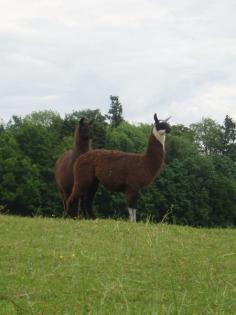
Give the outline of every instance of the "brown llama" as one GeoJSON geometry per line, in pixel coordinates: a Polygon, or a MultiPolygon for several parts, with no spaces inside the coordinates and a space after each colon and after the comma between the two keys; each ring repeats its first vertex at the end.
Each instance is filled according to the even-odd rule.
{"type": "Polygon", "coordinates": [[[95,194],[100,183],[111,191],[124,192],[128,205],[130,221],[136,222],[136,208],[138,191],[142,188],[150,184],[159,173],[164,162],[165,150],[164,146],[165,142],[165,135],[170,132],[170,126],[167,122],[168,118],[164,121],[159,121],[155,113],[154,118],[155,122],[150,135],[148,145],[145,153],[141,154],[123,152],[100,149],[89,151],[78,158],[74,166],[74,184],[72,193],[67,202],[68,206],[78,198],[82,198],[80,204],[83,211],[85,206],[88,214],[93,215],[92,208],[92,202],[95,194]]]}
{"type": "Polygon", "coordinates": [[[86,121],[85,118],[81,118],[79,122],[79,126],[75,130],[74,136],[74,140],[73,149],[66,151],[60,156],[56,162],[55,173],[56,184],[59,192],[62,198],[64,209],[64,217],[70,216],[73,217],[77,216],[78,208],[78,199],[73,202],[69,208],[66,205],[66,200],[70,195],[72,191],[74,179],[73,171],[73,167],[75,162],[80,155],[90,150],[91,148],[91,136],[92,138],[91,125],[90,127],[91,122],[86,121]]]}

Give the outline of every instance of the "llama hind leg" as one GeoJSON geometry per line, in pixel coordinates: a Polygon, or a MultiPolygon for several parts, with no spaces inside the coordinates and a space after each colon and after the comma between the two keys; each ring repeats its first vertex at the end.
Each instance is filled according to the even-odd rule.
{"type": "Polygon", "coordinates": [[[76,207],[77,211],[78,211],[78,202],[80,197],[81,197],[77,189],[73,188],[71,195],[67,198],[66,205],[67,213],[69,209],[72,209],[72,212],[74,212],[76,207]]]}
{"type": "Polygon", "coordinates": [[[67,197],[63,191],[61,193],[63,205],[64,210],[63,211],[63,217],[65,220],[68,216],[67,200],[67,197]]]}
{"type": "Polygon", "coordinates": [[[94,219],[96,218],[94,214],[92,206],[94,197],[96,193],[98,187],[98,183],[99,182],[95,181],[86,194],[85,198],[86,214],[88,219],[94,219]]]}
{"type": "Polygon", "coordinates": [[[63,209],[64,207],[63,214],[63,218],[66,219],[68,215],[66,204],[66,199],[63,198],[63,209]]]}
{"type": "Polygon", "coordinates": [[[63,203],[64,207],[64,211],[63,215],[64,219],[68,218],[72,218],[77,217],[78,207],[78,199],[74,199],[69,205],[68,202],[67,202],[70,195],[70,192],[66,191],[63,191],[62,194],[63,203]]]}
{"type": "Polygon", "coordinates": [[[75,198],[72,203],[71,203],[69,208],[67,209],[67,213],[69,217],[74,218],[78,217],[79,215],[79,199],[77,198],[75,198]]]}
{"type": "Polygon", "coordinates": [[[62,200],[63,206],[63,218],[66,218],[67,216],[67,210],[66,199],[67,199],[65,194],[63,190],[59,185],[59,183],[57,188],[59,193],[62,200]]]}
{"type": "Polygon", "coordinates": [[[84,200],[85,202],[84,197],[85,196],[81,196],[79,200],[79,213],[82,212],[83,219],[84,218],[88,217],[87,216],[85,206],[84,200]]]}

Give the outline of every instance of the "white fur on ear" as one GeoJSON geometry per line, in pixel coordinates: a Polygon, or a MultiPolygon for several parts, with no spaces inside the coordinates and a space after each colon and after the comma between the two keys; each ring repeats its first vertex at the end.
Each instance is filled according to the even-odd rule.
{"type": "Polygon", "coordinates": [[[164,130],[157,130],[155,126],[153,128],[153,134],[155,137],[163,146],[164,148],[165,143],[165,139],[166,131],[164,130]]]}

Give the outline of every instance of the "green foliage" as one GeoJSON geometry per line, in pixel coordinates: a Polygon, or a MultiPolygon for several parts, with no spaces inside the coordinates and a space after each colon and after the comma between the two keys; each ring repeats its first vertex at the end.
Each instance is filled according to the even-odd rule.
{"type": "MultiPolygon", "coordinates": [[[[182,125],[172,126],[172,132],[167,136],[165,164],[160,175],[156,180],[139,194],[138,207],[139,220],[149,218],[156,221],[164,220],[172,223],[185,224],[196,226],[236,226],[236,213],[235,122],[227,115],[222,126],[211,119],[205,119],[189,128],[182,125]]],[[[55,185],[54,174],[55,160],[65,151],[72,147],[74,131],[82,116],[92,122],[93,134],[93,148],[105,148],[130,152],[145,152],[151,128],[148,124],[133,125],[123,120],[115,126],[106,123],[106,116],[102,115],[100,111],[87,109],[68,114],[63,118],[58,114],[51,111],[35,112],[22,118],[15,116],[6,124],[1,121],[0,136],[0,204],[11,213],[26,215],[61,216],[63,211],[62,204],[55,185]]],[[[94,206],[97,217],[127,217],[127,205],[122,194],[110,193],[101,186],[96,195],[94,206]]]]}
{"type": "Polygon", "coordinates": [[[63,123],[63,121],[59,114],[54,112],[54,111],[49,110],[45,110],[45,111],[32,112],[32,113],[24,117],[23,121],[34,125],[46,127],[44,128],[55,128],[59,126],[63,123]]]}
{"type": "Polygon", "coordinates": [[[7,206],[13,213],[17,213],[18,206],[21,210],[20,213],[24,215],[30,215],[40,201],[39,186],[40,188],[39,171],[36,165],[26,156],[22,153],[13,135],[8,130],[0,136],[0,200],[1,200],[0,204],[7,206]]]}
{"type": "MultiPolygon", "coordinates": [[[[148,135],[146,134],[145,130],[139,127],[132,125],[127,122],[123,122],[116,128],[109,128],[107,131],[107,147],[110,149],[114,150],[118,150],[128,152],[142,152],[144,151],[147,144],[148,135]]],[[[150,131],[150,126],[149,128],[149,133],[150,131]]]]}
{"type": "Polygon", "coordinates": [[[122,105],[119,101],[119,97],[110,95],[111,103],[110,108],[107,115],[106,116],[110,121],[111,127],[116,127],[124,120],[122,115],[123,111],[122,105]]]}
{"type": "Polygon", "coordinates": [[[213,120],[209,118],[205,118],[202,122],[190,125],[193,132],[195,141],[199,146],[199,147],[203,153],[207,154],[218,154],[222,153],[223,149],[223,138],[222,127],[217,123],[213,120]]]}

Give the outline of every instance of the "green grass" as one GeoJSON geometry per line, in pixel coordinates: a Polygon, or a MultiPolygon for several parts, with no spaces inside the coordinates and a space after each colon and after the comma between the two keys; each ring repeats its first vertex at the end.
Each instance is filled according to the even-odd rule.
{"type": "Polygon", "coordinates": [[[0,216],[0,314],[100,314],[104,315],[109,314],[184,314],[188,315],[199,314],[236,314],[236,229],[199,229],[161,224],[156,225],[147,223],[132,224],[128,222],[111,220],[79,221],[57,219],[23,218],[8,216],[0,216]]]}

